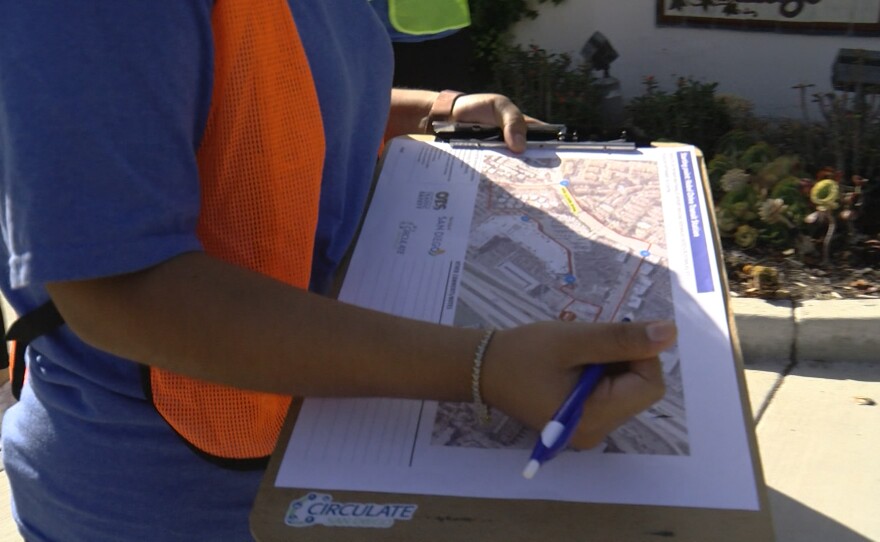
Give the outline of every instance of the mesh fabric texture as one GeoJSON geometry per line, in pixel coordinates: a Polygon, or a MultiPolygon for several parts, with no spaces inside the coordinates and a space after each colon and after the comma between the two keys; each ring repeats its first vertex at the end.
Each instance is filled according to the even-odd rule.
{"type": "MultiPolygon", "coordinates": [[[[215,54],[214,81],[211,110],[198,154],[202,206],[197,233],[207,253],[303,289],[308,285],[317,219],[325,146],[319,104],[308,61],[286,0],[217,0],[212,14],[215,54]]],[[[204,453],[224,459],[251,459],[267,457],[272,452],[290,403],[291,397],[246,391],[193,379],[151,367],[149,379],[150,392],[156,409],[181,436],[204,453]]]]}

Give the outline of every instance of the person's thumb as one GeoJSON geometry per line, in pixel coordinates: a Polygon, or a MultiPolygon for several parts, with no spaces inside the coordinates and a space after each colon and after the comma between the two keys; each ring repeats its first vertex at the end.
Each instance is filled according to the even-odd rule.
{"type": "Polygon", "coordinates": [[[567,357],[571,366],[581,365],[588,363],[620,362],[653,358],[673,344],[678,333],[675,324],[670,321],[652,321],[650,322],[602,324],[587,325],[579,331],[582,348],[578,355],[567,357]]]}

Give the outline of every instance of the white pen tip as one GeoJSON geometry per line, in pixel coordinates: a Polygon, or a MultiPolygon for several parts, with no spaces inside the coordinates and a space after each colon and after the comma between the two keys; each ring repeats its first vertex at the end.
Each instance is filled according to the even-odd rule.
{"type": "Polygon", "coordinates": [[[536,460],[532,459],[526,466],[522,473],[524,478],[528,479],[532,479],[539,469],[540,463],[536,460]]]}

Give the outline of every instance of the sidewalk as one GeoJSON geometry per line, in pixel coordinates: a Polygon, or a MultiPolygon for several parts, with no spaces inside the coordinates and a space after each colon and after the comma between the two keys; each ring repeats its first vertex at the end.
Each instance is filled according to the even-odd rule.
{"type": "Polygon", "coordinates": [[[746,365],[746,377],[750,401],[757,425],[757,436],[778,542],[845,542],[880,541],[880,368],[880,300],[809,301],[801,304],[734,298],[732,304],[746,365]]]}
{"type": "Polygon", "coordinates": [[[778,542],[863,542],[880,540],[880,406],[869,405],[868,398],[880,403],[880,363],[838,361],[830,362],[799,361],[791,367],[777,361],[749,366],[746,372],[753,410],[758,417],[757,435],[778,542]]]}
{"type": "MultiPolygon", "coordinates": [[[[814,301],[795,306],[788,302],[768,302],[763,300],[735,298],[731,302],[745,359],[748,394],[757,425],[757,436],[778,542],[880,542],[880,300],[814,301]]],[[[0,542],[21,542],[9,514],[9,495],[4,473],[0,472],[0,542]]]]}

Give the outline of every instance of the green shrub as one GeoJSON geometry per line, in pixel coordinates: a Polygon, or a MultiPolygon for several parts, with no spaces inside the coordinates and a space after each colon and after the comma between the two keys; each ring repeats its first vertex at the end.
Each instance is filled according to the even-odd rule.
{"type": "Polygon", "coordinates": [[[526,114],[548,122],[565,124],[572,127],[591,128],[599,124],[600,115],[599,110],[600,98],[592,71],[583,63],[575,64],[569,55],[552,53],[534,45],[527,47],[512,45],[499,49],[499,56],[496,64],[494,88],[511,98],[526,114]]]}
{"type": "MultiPolygon", "coordinates": [[[[474,55],[471,61],[472,76],[475,81],[475,87],[489,90],[498,61],[510,42],[510,29],[517,23],[525,19],[535,19],[539,14],[530,0],[469,0],[472,23],[469,30],[474,48],[474,55]]],[[[552,2],[556,6],[565,0],[537,0],[538,5],[552,2]]]]}
{"type": "Polygon", "coordinates": [[[703,83],[691,78],[682,77],[677,80],[675,92],[669,93],[662,90],[654,77],[650,76],[644,79],[645,93],[631,101],[627,108],[630,118],[629,124],[648,138],[657,141],[672,141],[693,144],[709,156],[714,154],[716,146],[723,136],[732,129],[731,117],[724,100],[716,96],[717,83],[703,83]]]}

